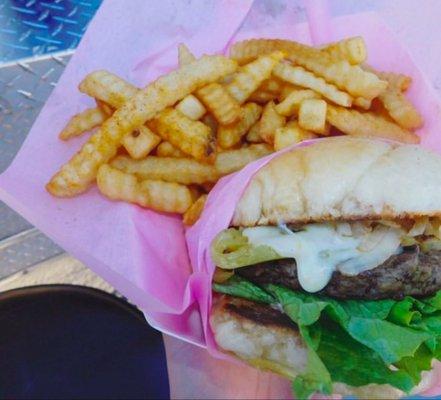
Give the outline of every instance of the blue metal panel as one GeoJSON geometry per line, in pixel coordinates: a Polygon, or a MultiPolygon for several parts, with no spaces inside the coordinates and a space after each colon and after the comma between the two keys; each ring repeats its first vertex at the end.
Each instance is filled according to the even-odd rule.
{"type": "Polygon", "coordinates": [[[90,21],[100,5],[102,0],[48,0],[44,1],[32,0],[0,0],[0,62],[10,61],[18,59],[76,48],[90,21]]]}

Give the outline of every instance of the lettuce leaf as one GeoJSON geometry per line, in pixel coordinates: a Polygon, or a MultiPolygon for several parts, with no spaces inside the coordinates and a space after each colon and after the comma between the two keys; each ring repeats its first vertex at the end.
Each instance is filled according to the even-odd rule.
{"type": "Polygon", "coordinates": [[[420,346],[426,341],[433,337],[432,334],[417,330],[396,325],[388,321],[382,321],[377,319],[359,318],[352,318],[347,328],[348,333],[359,342],[372,349],[388,364],[392,364],[399,361],[404,357],[412,357],[420,346]]]}
{"type": "Polygon", "coordinates": [[[302,337],[307,346],[308,351],[307,356],[307,363],[305,371],[297,376],[292,383],[293,390],[296,396],[301,399],[308,398],[312,395],[317,392],[330,395],[332,392],[332,381],[331,376],[322,359],[317,353],[317,349],[320,343],[321,331],[319,326],[313,327],[308,327],[300,325],[299,329],[302,337]]]}
{"type": "Polygon", "coordinates": [[[414,382],[408,371],[403,370],[391,371],[378,354],[363,346],[349,335],[346,331],[337,324],[331,321],[321,323],[322,333],[322,339],[319,346],[318,353],[323,362],[327,367],[334,382],[343,382],[349,385],[357,387],[373,383],[380,384],[390,384],[406,392],[410,391],[414,385],[414,382]]]}
{"type": "Polygon", "coordinates": [[[297,324],[308,351],[307,368],[295,378],[292,385],[295,395],[300,398],[306,398],[317,392],[328,394],[332,392],[332,382],[339,382],[354,386],[360,386],[372,383],[381,384],[389,384],[405,392],[409,391],[421,381],[421,371],[430,370],[433,358],[441,359],[441,291],[430,297],[423,299],[407,297],[399,301],[389,299],[376,301],[360,300],[338,300],[315,294],[291,290],[277,285],[267,285],[260,287],[238,276],[234,276],[222,284],[214,284],[215,291],[269,304],[278,303],[286,314],[297,324]]]}
{"type": "Polygon", "coordinates": [[[420,382],[420,376],[422,371],[430,371],[433,357],[433,353],[431,352],[427,346],[421,346],[416,352],[414,357],[405,357],[399,361],[396,365],[399,369],[407,372],[412,378],[414,382],[420,382]]]}
{"type": "Polygon", "coordinates": [[[266,304],[276,303],[276,299],[271,295],[267,292],[258,286],[245,279],[244,279],[237,275],[233,275],[232,277],[227,280],[227,282],[221,284],[219,283],[212,283],[213,290],[219,293],[227,294],[232,296],[245,298],[246,299],[261,303],[268,303],[266,304]]]}

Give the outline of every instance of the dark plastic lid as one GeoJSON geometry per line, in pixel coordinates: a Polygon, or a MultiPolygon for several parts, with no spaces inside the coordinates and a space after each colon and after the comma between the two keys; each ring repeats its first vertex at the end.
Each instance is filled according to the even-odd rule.
{"type": "Polygon", "coordinates": [[[134,307],[119,298],[98,290],[79,286],[63,285],[47,285],[26,288],[0,293],[0,398],[124,398],[169,398],[169,392],[165,353],[161,334],[146,323],[142,314],[134,307]]]}

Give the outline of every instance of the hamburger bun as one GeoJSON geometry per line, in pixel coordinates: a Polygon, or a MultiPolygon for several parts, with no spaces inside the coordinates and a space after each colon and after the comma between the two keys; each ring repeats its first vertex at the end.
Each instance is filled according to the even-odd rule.
{"type": "Polygon", "coordinates": [[[415,145],[406,145],[344,136],[324,139],[305,147],[297,148],[272,160],[253,177],[236,208],[231,226],[275,225],[279,223],[303,223],[326,220],[383,219],[410,218],[421,216],[439,216],[441,208],[441,156],[415,145]]]}
{"type": "MultiPolygon", "coordinates": [[[[307,362],[307,351],[299,334],[297,327],[292,323],[280,312],[268,306],[229,296],[218,296],[214,302],[210,322],[218,346],[238,358],[255,367],[270,370],[289,379],[294,379],[297,374],[302,372],[307,362]]],[[[334,393],[346,396],[355,396],[361,399],[396,399],[406,396],[404,392],[389,385],[372,384],[359,387],[354,387],[339,383],[334,383],[333,387],[334,393]]],[[[426,391],[435,383],[436,372],[424,372],[421,383],[411,393],[416,394],[426,391]]]]}

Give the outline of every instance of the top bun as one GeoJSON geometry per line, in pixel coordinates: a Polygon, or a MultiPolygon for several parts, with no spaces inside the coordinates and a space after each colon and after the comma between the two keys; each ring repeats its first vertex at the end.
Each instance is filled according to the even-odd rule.
{"type": "Polygon", "coordinates": [[[414,218],[420,216],[441,216],[441,156],[415,145],[405,145],[367,139],[344,137],[333,137],[319,140],[309,146],[297,148],[274,159],[259,171],[251,180],[236,208],[232,223],[233,226],[275,225],[281,223],[303,223],[316,221],[333,220],[414,218]]]}

